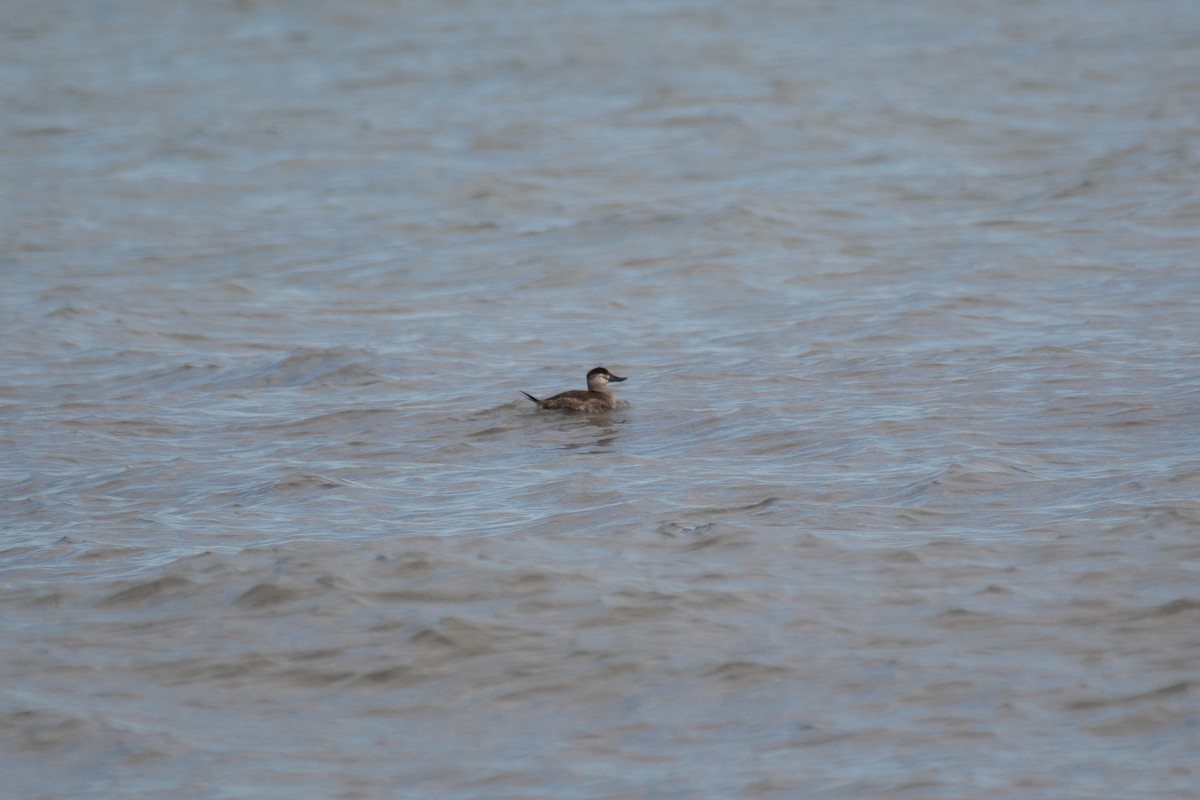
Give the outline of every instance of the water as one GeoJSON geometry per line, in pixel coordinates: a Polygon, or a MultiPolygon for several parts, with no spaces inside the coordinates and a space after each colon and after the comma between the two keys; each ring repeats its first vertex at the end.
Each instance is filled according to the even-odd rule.
{"type": "Polygon", "coordinates": [[[5,4],[1,63],[0,444],[0,751],[5,797],[900,798],[1183,798],[1200,796],[1200,537],[1200,354],[1195,325],[1200,288],[1199,12],[1192,2],[865,2],[175,3],[5,4]],[[539,412],[519,394],[575,389],[598,363],[626,376],[617,411],[592,418],[539,412]]]}

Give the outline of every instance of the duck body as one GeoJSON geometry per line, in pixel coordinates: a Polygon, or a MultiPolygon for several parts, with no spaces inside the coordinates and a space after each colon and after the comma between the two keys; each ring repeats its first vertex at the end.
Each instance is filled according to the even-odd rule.
{"type": "Polygon", "coordinates": [[[587,413],[596,413],[610,411],[615,407],[615,397],[606,387],[609,382],[620,382],[627,379],[623,377],[617,377],[603,367],[596,367],[587,374],[587,390],[572,390],[560,393],[545,399],[540,399],[524,391],[522,393],[541,408],[549,410],[566,410],[587,413]]]}

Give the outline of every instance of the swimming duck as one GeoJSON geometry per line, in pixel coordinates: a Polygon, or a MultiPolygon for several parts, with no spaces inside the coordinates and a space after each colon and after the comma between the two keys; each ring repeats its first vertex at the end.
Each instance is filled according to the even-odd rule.
{"type": "Polygon", "coordinates": [[[595,367],[587,373],[587,390],[570,390],[545,399],[539,399],[522,390],[523,394],[543,409],[562,409],[590,413],[609,411],[615,407],[615,397],[606,387],[608,383],[625,381],[626,377],[616,377],[604,367],[595,367]]]}

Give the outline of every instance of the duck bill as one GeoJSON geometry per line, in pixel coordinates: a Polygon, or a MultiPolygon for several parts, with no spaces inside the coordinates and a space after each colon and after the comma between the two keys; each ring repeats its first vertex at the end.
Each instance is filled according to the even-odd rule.
{"type": "Polygon", "coordinates": [[[622,382],[628,379],[625,377],[620,377],[610,374],[609,379],[610,382],[622,382]]]}

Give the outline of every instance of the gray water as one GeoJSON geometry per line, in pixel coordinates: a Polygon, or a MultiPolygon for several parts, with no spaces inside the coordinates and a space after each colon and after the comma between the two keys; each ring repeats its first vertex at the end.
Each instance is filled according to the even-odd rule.
{"type": "Polygon", "coordinates": [[[0,26],[0,488],[0,795],[6,798],[1200,798],[1200,6],[1190,0],[740,2],[144,2],[4,3],[0,26]],[[578,389],[596,364],[627,376],[616,412],[591,417],[539,411],[520,394],[578,389]]]}

